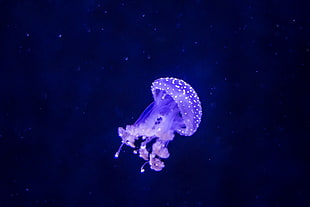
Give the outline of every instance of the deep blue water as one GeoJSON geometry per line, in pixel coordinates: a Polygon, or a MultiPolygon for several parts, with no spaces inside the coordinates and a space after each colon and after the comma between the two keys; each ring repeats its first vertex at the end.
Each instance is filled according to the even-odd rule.
{"type": "Polygon", "coordinates": [[[117,1],[90,0],[86,1],[44,0],[2,0],[0,4],[0,49],[0,207],[15,206],[55,206],[59,207],[90,206],[176,206],[180,207],[195,206],[221,207],[226,206],[277,207],[282,206],[309,207],[310,188],[309,177],[309,162],[310,112],[309,107],[310,31],[309,2],[289,0],[202,1],[117,1]],[[203,113],[201,125],[192,137],[177,136],[169,145],[170,158],[165,161],[166,166],[160,173],[148,169],[141,175],[140,170],[143,160],[132,153],[132,148],[124,147],[118,159],[113,157],[121,142],[116,129],[134,123],[142,112],[153,100],[150,88],[151,83],[159,77],[176,77],[188,82],[197,92],[201,100],[203,113]]]}

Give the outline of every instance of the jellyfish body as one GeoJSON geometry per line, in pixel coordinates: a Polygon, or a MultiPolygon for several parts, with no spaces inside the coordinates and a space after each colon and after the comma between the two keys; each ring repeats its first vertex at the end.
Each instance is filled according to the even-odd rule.
{"type": "Polygon", "coordinates": [[[139,156],[146,161],[141,168],[142,173],[144,170],[144,165],[148,163],[151,169],[157,171],[161,171],[165,166],[162,159],[167,159],[170,155],[167,148],[169,142],[173,140],[175,132],[183,136],[190,136],[195,133],[198,128],[201,121],[202,112],[201,105],[198,95],[192,87],[184,81],[176,78],[159,78],[152,83],[151,89],[154,100],[144,111],[133,125],[127,125],[125,129],[121,127],[118,128],[118,134],[122,139],[122,143],[118,151],[116,152],[115,157],[118,157],[121,149],[124,144],[133,148],[135,153],[139,153],[139,156]]]}

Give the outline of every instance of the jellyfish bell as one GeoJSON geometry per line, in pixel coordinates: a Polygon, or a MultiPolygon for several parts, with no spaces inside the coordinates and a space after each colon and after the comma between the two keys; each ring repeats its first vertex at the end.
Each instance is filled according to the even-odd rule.
{"type": "Polygon", "coordinates": [[[165,166],[162,159],[167,159],[170,155],[167,148],[169,142],[173,140],[175,132],[183,136],[190,136],[194,134],[198,128],[201,121],[202,112],[201,105],[198,95],[192,87],[184,81],[176,78],[159,78],[152,83],[151,89],[154,100],[143,112],[138,119],[133,125],[127,125],[125,129],[121,127],[118,128],[119,135],[122,139],[122,143],[114,157],[118,157],[121,149],[124,144],[133,148],[138,152],[140,157],[147,161],[145,162],[141,168],[141,172],[144,172],[144,168],[145,164],[149,164],[151,169],[157,171],[161,171],[165,166]]]}
{"type": "Polygon", "coordinates": [[[180,135],[186,136],[190,136],[195,133],[201,121],[202,110],[201,109],[201,104],[198,96],[194,89],[188,84],[184,81],[179,79],[173,78],[161,78],[154,81],[151,88],[153,96],[155,102],[160,102],[162,98],[163,100],[168,94],[176,105],[179,111],[179,115],[181,116],[181,121],[184,125],[176,130],[180,135]]]}

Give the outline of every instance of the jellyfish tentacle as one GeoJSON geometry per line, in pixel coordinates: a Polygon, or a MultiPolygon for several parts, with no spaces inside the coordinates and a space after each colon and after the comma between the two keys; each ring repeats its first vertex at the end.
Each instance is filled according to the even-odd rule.
{"type": "Polygon", "coordinates": [[[144,163],[141,167],[140,170],[141,174],[142,173],[145,171],[144,166],[150,162],[147,161],[145,162],[144,163]]]}
{"type": "Polygon", "coordinates": [[[157,159],[155,154],[151,154],[150,157],[149,164],[151,169],[155,170],[156,171],[161,171],[165,166],[163,161],[161,161],[158,157],[157,159]]]}
{"type": "Polygon", "coordinates": [[[153,108],[155,104],[153,101],[143,112],[138,119],[134,124],[137,125],[145,120],[145,118],[147,118],[150,114],[151,113],[153,108]]]}
{"type": "Polygon", "coordinates": [[[152,149],[152,153],[153,153],[159,157],[162,158],[167,159],[170,155],[167,148],[167,143],[169,142],[165,142],[161,140],[159,140],[153,144],[152,149]]]}
{"type": "Polygon", "coordinates": [[[118,158],[121,150],[124,144],[123,142],[122,142],[118,150],[115,154],[115,158],[118,158]]]}

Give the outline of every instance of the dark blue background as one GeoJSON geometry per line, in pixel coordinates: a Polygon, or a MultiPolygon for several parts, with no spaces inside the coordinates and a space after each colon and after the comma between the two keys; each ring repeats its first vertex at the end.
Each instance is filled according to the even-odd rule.
{"type": "Polygon", "coordinates": [[[10,0],[0,2],[1,13],[0,102],[0,206],[181,206],[208,206],[212,207],[233,206],[251,206],[256,207],[275,206],[309,206],[309,146],[306,141],[310,138],[309,87],[310,31],[309,7],[305,1],[288,0],[202,1],[114,1],[10,0]],[[114,159],[114,154],[121,143],[117,133],[117,127],[133,123],[152,100],[150,85],[156,78],[169,76],[183,79],[194,87],[201,99],[203,110],[202,122],[198,131],[191,137],[176,136],[169,146],[171,156],[166,162],[166,167],[161,173],[148,170],[142,175],[139,171],[143,160],[134,155],[129,147],[125,147],[118,159],[114,159]]]}

